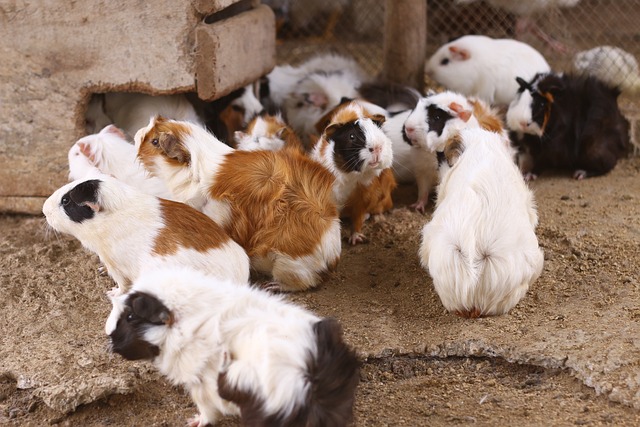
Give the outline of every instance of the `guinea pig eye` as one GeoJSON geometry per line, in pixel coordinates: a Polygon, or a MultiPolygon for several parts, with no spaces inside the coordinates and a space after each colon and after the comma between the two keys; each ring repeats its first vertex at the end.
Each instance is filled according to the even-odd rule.
{"type": "Polygon", "coordinates": [[[350,141],[355,141],[356,137],[357,136],[353,133],[350,133],[349,136],[350,141]]]}
{"type": "Polygon", "coordinates": [[[70,201],[70,198],[66,196],[61,199],[61,203],[64,207],[65,206],[69,205],[70,201]]]}
{"type": "Polygon", "coordinates": [[[127,322],[129,322],[133,321],[135,317],[133,313],[129,313],[126,318],[127,322]]]}
{"type": "Polygon", "coordinates": [[[442,65],[446,65],[448,64],[450,60],[447,58],[445,58],[441,60],[440,64],[442,65]]]}
{"type": "Polygon", "coordinates": [[[157,138],[153,138],[155,139],[152,139],[151,143],[152,145],[157,147],[159,144],[159,139],[157,138]]]}

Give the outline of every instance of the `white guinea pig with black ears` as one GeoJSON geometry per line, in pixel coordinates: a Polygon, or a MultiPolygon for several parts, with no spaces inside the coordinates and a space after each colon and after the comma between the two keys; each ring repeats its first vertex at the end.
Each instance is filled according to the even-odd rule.
{"type": "Polygon", "coordinates": [[[528,79],[540,72],[547,72],[551,69],[543,56],[529,45],[512,39],[494,39],[479,35],[467,35],[450,42],[440,47],[427,62],[425,70],[431,77],[448,89],[469,96],[475,96],[490,104],[506,106],[515,98],[518,88],[514,78],[519,76],[528,79]]]}
{"type": "Polygon", "coordinates": [[[139,157],[149,172],[162,179],[178,199],[199,209],[219,223],[233,239],[245,248],[255,269],[272,276],[273,281],[264,284],[270,288],[286,291],[304,290],[317,286],[337,265],[341,253],[340,226],[338,212],[332,197],[334,178],[328,170],[302,153],[295,150],[267,151],[248,151],[234,150],[200,127],[188,122],[172,121],[158,117],[152,119],[148,126],[140,130],[136,136],[139,157]]]}
{"type": "Polygon", "coordinates": [[[173,384],[185,386],[200,412],[187,425],[202,427],[216,424],[224,415],[240,416],[243,425],[277,426],[346,426],[352,421],[355,390],[359,380],[359,362],[354,351],[344,343],[340,324],[332,319],[321,319],[308,311],[267,292],[210,277],[188,269],[163,269],[141,275],[127,294],[112,298],[113,308],[104,328],[110,337],[112,351],[129,360],[149,359],[173,384]]]}
{"type": "Polygon", "coordinates": [[[103,175],[92,179],[73,181],[54,192],[44,203],[43,212],[49,225],[57,231],[71,235],[79,240],[84,247],[97,254],[118,287],[113,293],[127,292],[132,282],[142,271],[154,269],[164,265],[174,266],[187,265],[223,279],[232,279],[240,283],[249,283],[249,259],[243,249],[229,237],[221,227],[205,215],[186,205],[145,194],[111,177],[103,175]]]}
{"type": "Polygon", "coordinates": [[[519,302],[529,287],[542,274],[543,254],[534,231],[538,221],[534,199],[514,161],[514,151],[502,134],[479,128],[468,128],[460,131],[447,142],[443,152],[445,160],[442,165],[436,207],[431,220],[423,228],[419,256],[422,265],[432,277],[434,287],[446,309],[463,317],[476,317],[504,314],[519,302]]]}
{"type": "Polygon", "coordinates": [[[95,134],[85,136],[77,141],[68,152],[69,170],[69,180],[79,180],[102,174],[110,175],[148,194],[168,199],[172,199],[170,192],[159,178],[151,176],[147,172],[137,158],[137,152],[134,145],[127,141],[126,137],[120,129],[113,125],[108,125],[95,134]]]}

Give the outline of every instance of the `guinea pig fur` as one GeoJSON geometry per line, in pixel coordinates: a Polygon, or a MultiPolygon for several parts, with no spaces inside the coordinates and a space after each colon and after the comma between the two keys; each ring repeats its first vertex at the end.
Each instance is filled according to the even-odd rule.
{"type": "Polygon", "coordinates": [[[234,136],[236,141],[236,149],[245,151],[266,150],[277,151],[283,149],[291,149],[303,153],[304,149],[300,140],[291,127],[287,125],[280,114],[272,115],[264,113],[257,116],[251,121],[245,131],[236,131],[234,136]]]}
{"type": "Polygon", "coordinates": [[[110,175],[148,194],[168,199],[172,199],[170,192],[159,178],[150,176],[137,159],[137,153],[134,145],[128,142],[123,132],[114,125],[108,125],[98,133],[86,136],[78,140],[70,149],[68,153],[69,169],[69,180],[79,180],[102,174],[110,175]]]}
{"type": "Polygon", "coordinates": [[[523,298],[529,287],[540,275],[543,267],[543,254],[535,234],[538,219],[534,199],[514,161],[514,151],[502,135],[479,128],[468,128],[460,131],[447,142],[444,151],[446,160],[441,167],[441,181],[438,188],[436,207],[431,220],[423,228],[419,257],[422,265],[432,277],[434,287],[446,309],[463,317],[474,317],[505,314],[523,298]]]}
{"type": "Polygon", "coordinates": [[[247,251],[253,267],[258,271],[272,275],[274,281],[269,287],[286,291],[304,290],[316,286],[327,272],[332,271],[337,265],[341,249],[339,217],[332,195],[334,176],[321,165],[294,150],[270,151],[245,151],[235,150],[221,142],[202,128],[190,123],[154,118],[149,125],[138,132],[135,139],[141,161],[152,174],[161,178],[178,199],[195,207],[211,217],[225,229],[229,235],[247,251]]]}
{"type": "Polygon", "coordinates": [[[221,227],[205,215],[184,204],[155,197],[141,192],[128,185],[108,176],[103,175],[89,180],[77,180],[65,185],[53,193],[44,203],[43,212],[49,225],[57,231],[71,235],[79,240],[84,247],[97,254],[118,287],[115,293],[128,291],[132,281],[142,272],[164,266],[187,265],[223,279],[232,279],[240,283],[247,283],[249,278],[249,259],[243,249],[229,237],[221,227]]]}
{"type": "Polygon", "coordinates": [[[340,324],[332,319],[322,319],[276,295],[204,275],[187,269],[163,269],[141,275],[127,294],[112,298],[113,308],[104,328],[110,337],[112,350],[129,360],[150,359],[161,373],[174,384],[184,386],[189,392],[200,413],[188,423],[193,427],[214,424],[222,417],[228,415],[240,416],[244,426],[347,426],[352,419],[355,390],[359,379],[359,362],[354,352],[344,343],[340,324]]]}
{"type": "Polygon", "coordinates": [[[528,179],[535,179],[544,169],[569,169],[574,171],[573,176],[578,179],[605,174],[615,167],[617,161],[628,153],[630,147],[629,130],[629,123],[620,111],[617,101],[619,93],[618,89],[612,88],[594,77],[547,73],[537,75],[528,82],[519,78],[520,89],[517,97],[511,104],[507,113],[507,124],[517,135],[517,143],[529,158],[530,162],[522,164],[523,172],[528,179]]]}
{"type": "Polygon", "coordinates": [[[334,189],[334,195],[337,206],[341,209],[358,184],[368,186],[383,170],[392,166],[393,162],[392,143],[380,128],[384,122],[385,117],[377,114],[373,115],[358,101],[351,101],[340,105],[330,114],[331,120],[324,130],[322,135],[311,150],[310,156],[322,164],[336,177],[334,189]]]}
{"type": "Polygon", "coordinates": [[[382,129],[392,142],[393,160],[393,171],[396,179],[401,182],[416,182],[418,191],[418,200],[410,206],[423,214],[430,195],[437,182],[438,176],[438,165],[435,152],[422,145],[414,144],[407,136],[404,124],[413,110],[407,110],[391,116],[382,124],[382,129]]]}
{"type": "Polygon", "coordinates": [[[514,78],[519,76],[529,80],[537,73],[550,71],[550,67],[542,55],[528,44],[511,39],[494,39],[480,35],[467,35],[445,44],[438,49],[427,62],[425,71],[433,78],[448,89],[469,96],[475,96],[490,104],[506,106],[515,98],[518,88],[514,78]]]}
{"type": "Polygon", "coordinates": [[[446,142],[461,129],[481,127],[486,130],[500,133],[505,140],[509,138],[508,134],[496,112],[482,100],[475,98],[468,98],[461,94],[448,91],[421,98],[416,107],[405,120],[402,133],[408,143],[428,149],[435,152],[442,152],[446,142]]]}
{"type": "Polygon", "coordinates": [[[112,119],[113,123],[124,131],[128,138],[132,139],[137,131],[148,124],[149,118],[158,115],[177,120],[189,121],[193,123],[201,124],[202,122],[194,107],[189,101],[184,94],[180,94],[153,96],[140,93],[105,93],[105,112],[112,119]]]}

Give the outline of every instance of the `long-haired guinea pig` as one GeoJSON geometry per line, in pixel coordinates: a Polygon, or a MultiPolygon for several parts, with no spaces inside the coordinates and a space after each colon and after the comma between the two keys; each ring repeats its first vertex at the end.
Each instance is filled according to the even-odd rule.
{"type": "Polygon", "coordinates": [[[281,113],[273,114],[262,113],[250,121],[245,131],[236,131],[234,135],[237,149],[246,151],[265,150],[277,151],[283,149],[291,149],[300,152],[304,152],[303,146],[299,138],[293,130],[283,119],[281,113]]]}
{"type": "Polygon", "coordinates": [[[205,215],[184,204],[155,197],[141,192],[111,177],[103,175],[92,179],[74,181],[55,191],[44,203],[43,212],[49,225],[57,231],[71,235],[79,240],[84,247],[97,254],[118,287],[115,293],[128,291],[131,283],[142,271],[151,270],[164,265],[174,266],[186,265],[224,279],[232,279],[238,282],[247,283],[249,278],[249,259],[243,249],[229,237],[221,227],[205,215]]]}
{"type": "Polygon", "coordinates": [[[522,162],[521,167],[527,179],[533,179],[545,169],[571,169],[576,179],[605,174],[615,167],[617,161],[628,153],[630,147],[629,132],[629,123],[620,111],[617,101],[619,90],[609,87],[595,77],[548,73],[537,75],[528,82],[520,78],[516,79],[520,85],[518,96],[511,104],[507,113],[507,124],[517,135],[516,142],[526,154],[526,161],[522,162]]]}
{"type": "Polygon", "coordinates": [[[479,128],[468,128],[460,131],[447,142],[443,152],[445,160],[441,166],[441,181],[438,188],[436,207],[431,220],[423,228],[419,257],[422,265],[432,277],[434,287],[446,309],[463,317],[473,317],[504,314],[517,304],[529,287],[540,276],[543,265],[543,254],[536,237],[537,213],[532,192],[528,188],[514,160],[514,151],[502,135],[479,128]]]}
{"type": "Polygon", "coordinates": [[[518,88],[514,78],[518,76],[528,79],[540,72],[547,72],[551,69],[543,56],[529,45],[512,39],[494,39],[480,35],[467,35],[445,44],[438,49],[431,57],[426,64],[426,72],[439,83],[451,90],[470,96],[478,97],[490,104],[495,104],[507,106],[515,98],[518,88]]]}
{"type": "Polygon", "coordinates": [[[215,424],[222,416],[240,416],[243,425],[278,426],[346,426],[352,419],[355,389],[359,380],[359,362],[354,351],[344,343],[340,324],[332,319],[322,319],[276,295],[211,277],[186,269],[163,269],[141,275],[127,294],[112,298],[113,308],[104,328],[110,337],[112,350],[129,360],[150,359],[161,373],[174,384],[185,386],[200,412],[188,424],[202,427],[215,424]]]}
{"type": "Polygon", "coordinates": [[[137,159],[137,153],[134,145],[128,142],[123,132],[114,125],[108,125],[98,133],[86,136],[78,140],[70,149],[68,153],[69,169],[69,180],[76,180],[83,179],[102,174],[110,175],[148,194],[168,199],[172,199],[170,192],[160,179],[149,175],[137,159]]]}
{"type": "Polygon", "coordinates": [[[366,215],[383,212],[391,208],[387,205],[391,199],[391,192],[396,186],[395,180],[392,174],[387,174],[381,179],[382,172],[393,165],[392,143],[380,128],[386,118],[382,115],[372,114],[365,107],[368,103],[348,100],[331,111],[316,125],[320,128],[330,118],[319,139],[310,152],[311,157],[321,163],[336,176],[333,193],[335,200],[343,216],[349,216],[352,221],[350,243],[355,244],[364,240],[364,236],[361,232],[361,227],[366,215]]]}
{"type": "Polygon", "coordinates": [[[148,124],[149,118],[156,115],[162,115],[171,119],[189,121],[198,124],[202,122],[193,105],[184,94],[180,94],[153,96],[140,93],[105,93],[105,113],[111,118],[114,124],[124,131],[128,138],[132,139],[137,131],[148,124]]]}
{"type": "Polygon", "coordinates": [[[405,120],[402,131],[403,138],[411,145],[419,146],[435,152],[443,151],[445,143],[461,129],[480,127],[486,130],[500,133],[507,140],[508,134],[496,112],[480,99],[470,98],[458,93],[450,91],[445,91],[420,99],[416,107],[405,120]]]}
{"type": "Polygon", "coordinates": [[[204,129],[190,123],[153,118],[147,127],[140,130],[135,138],[139,157],[149,172],[162,179],[177,198],[201,210],[223,226],[227,233],[247,251],[253,267],[258,271],[272,275],[273,281],[269,287],[286,291],[304,290],[316,286],[327,272],[332,271],[337,265],[341,250],[339,217],[332,195],[334,176],[321,165],[294,150],[270,151],[245,151],[235,150],[218,140],[204,129]]]}

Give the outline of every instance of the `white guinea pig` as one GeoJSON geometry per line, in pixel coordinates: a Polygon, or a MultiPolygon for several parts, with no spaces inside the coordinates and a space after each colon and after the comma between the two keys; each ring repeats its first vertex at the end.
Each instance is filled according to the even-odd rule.
{"type": "Polygon", "coordinates": [[[127,294],[112,299],[113,308],[105,327],[111,341],[111,350],[129,360],[149,359],[171,382],[184,386],[190,393],[200,413],[187,424],[197,426],[213,425],[224,415],[240,416],[243,425],[268,426],[347,426],[351,422],[356,388],[359,378],[359,362],[354,352],[343,342],[341,326],[334,319],[321,319],[308,311],[267,292],[211,277],[184,268],[162,270],[142,274],[127,294]]]}
{"type": "Polygon", "coordinates": [[[468,128],[460,131],[447,142],[443,151],[446,161],[441,166],[441,174],[436,207],[430,222],[424,226],[419,256],[422,265],[432,277],[434,287],[446,309],[463,317],[473,317],[504,314],[517,304],[529,287],[540,276],[543,265],[543,256],[535,232],[538,219],[533,196],[514,161],[514,151],[501,134],[478,128],[468,128]]]}
{"type": "Polygon", "coordinates": [[[518,88],[515,78],[519,76],[528,80],[538,72],[547,72],[551,69],[543,56],[529,45],[512,39],[494,39],[479,35],[469,35],[457,39],[442,46],[431,56],[426,65],[425,71],[433,78],[448,89],[470,96],[475,96],[490,104],[506,106],[515,98],[518,88]]]}
{"type": "Polygon", "coordinates": [[[101,174],[111,175],[145,193],[159,197],[173,199],[168,189],[160,179],[149,174],[138,160],[135,146],[127,141],[123,132],[114,125],[108,125],[98,133],[86,136],[78,140],[71,148],[68,153],[69,169],[69,180],[77,180],[87,178],[101,174]]]}
{"type": "Polygon", "coordinates": [[[125,292],[142,271],[155,269],[161,266],[173,266],[186,265],[223,279],[231,279],[240,283],[249,283],[249,259],[244,250],[228,236],[221,227],[205,215],[184,204],[162,199],[143,193],[111,177],[102,175],[88,180],[74,181],[55,191],[44,203],[43,212],[49,225],[55,230],[74,236],[88,249],[97,254],[118,287],[113,293],[125,292]]]}
{"type": "Polygon", "coordinates": [[[579,73],[587,74],[596,77],[611,87],[618,88],[623,92],[637,93],[640,89],[640,69],[636,58],[630,53],[618,47],[610,46],[600,46],[588,50],[579,52],[574,56],[573,63],[574,69],[579,73]]]}

